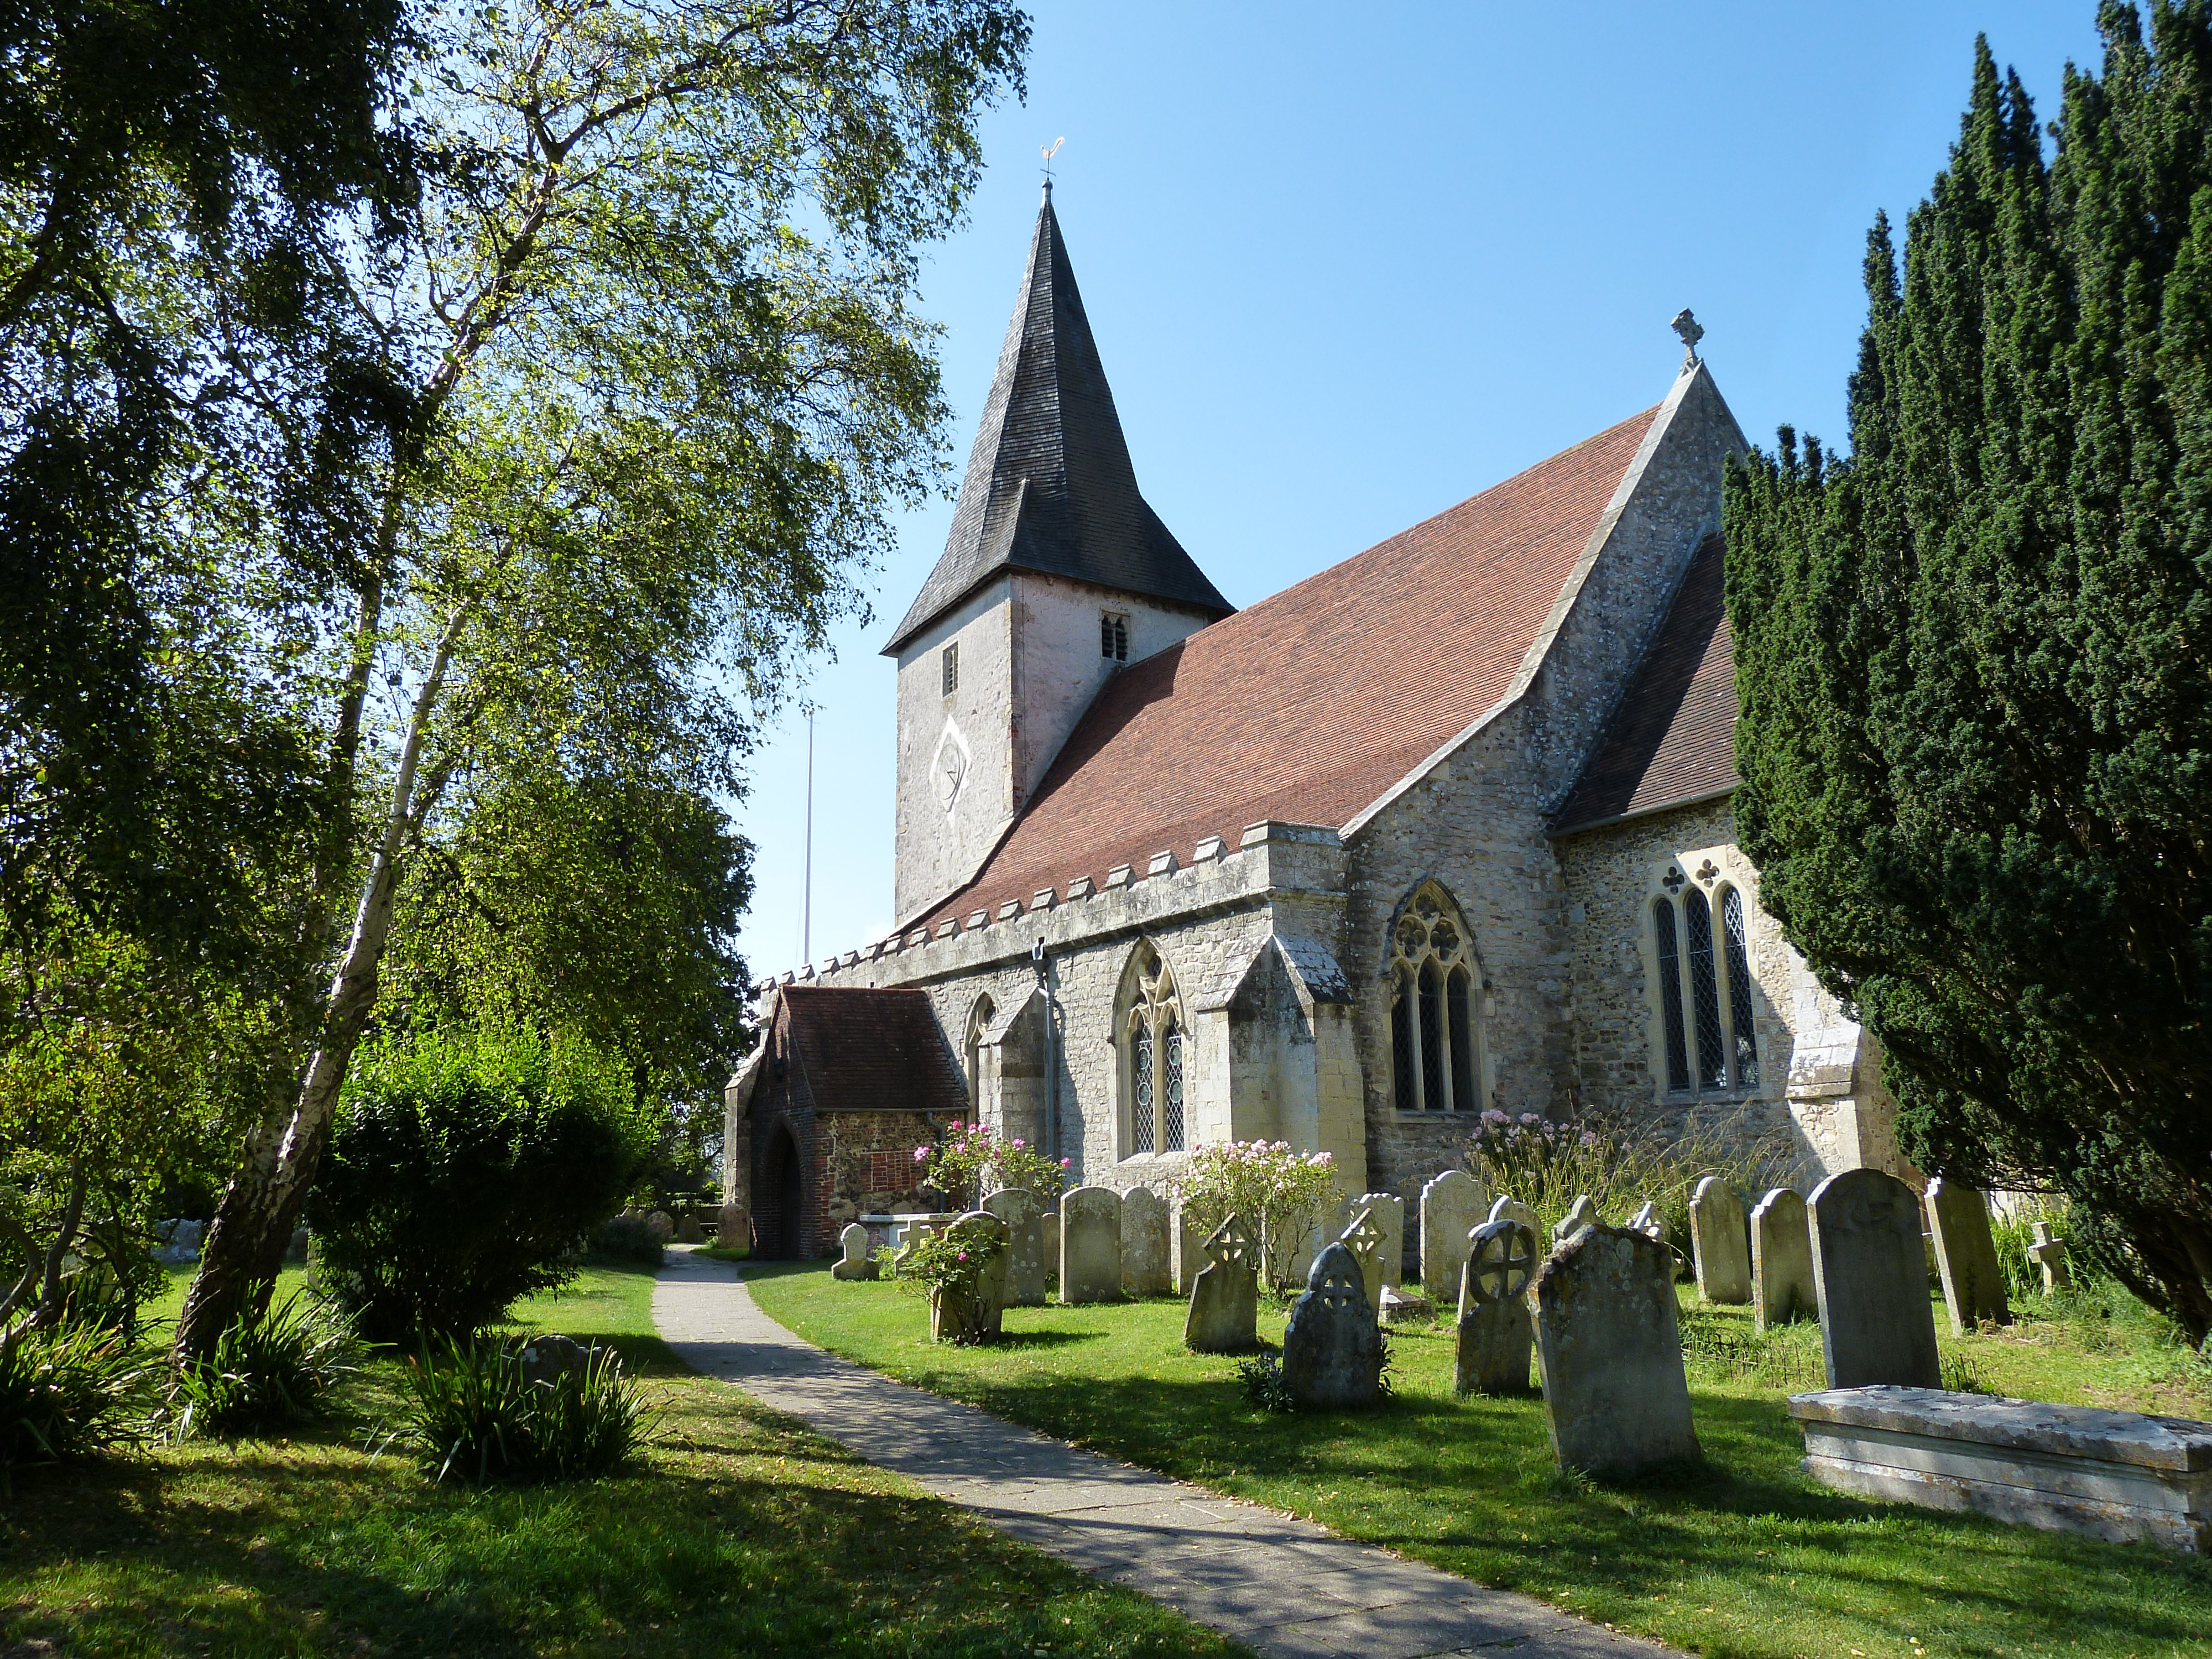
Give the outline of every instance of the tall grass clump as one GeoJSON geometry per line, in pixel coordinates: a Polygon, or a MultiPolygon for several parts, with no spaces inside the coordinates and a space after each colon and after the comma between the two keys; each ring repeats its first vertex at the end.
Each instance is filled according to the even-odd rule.
{"type": "Polygon", "coordinates": [[[1662,1126],[1595,1117],[1550,1121],[1531,1111],[1516,1117],[1493,1109],[1482,1113],[1477,1132],[1464,1149],[1468,1166],[1497,1194],[1510,1196],[1534,1210],[1547,1237],[1581,1195],[1588,1195],[1606,1224],[1623,1225],[1647,1200],[1656,1205],[1669,1243],[1686,1259],[1690,1248],[1689,1209],[1697,1184],[1706,1175],[1717,1176],[1735,1186],[1748,1209],[1765,1191],[1798,1180],[1801,1159],[1786,1135],[1776,1130],[1745,1138],[1692,1120],[1676,1134],[1662,1126]]]}
{"type": "Polygon", "coordinates": [[[522,1345],[490,1338],[442,1339],[432,1335],[407,1363],[407,1399],[398,1437],[434,1481],[515,1482],[586,1478],[611,1472],[646,1443],[651,1428],[641,1397],[611,1348],[592,1347],[580,1367],[533,1379],[523,1361],[522,1345]]]}
{"type": "Polygon", "coordinates": [[[0,1488],[20,1469],[77,1459],[139,1441],[144,1400],[154,1368],[118,1324],[66,1320],[53,1328],[21,1330],[0,1340],[0,1488]]]}
{"type": "Polygon", "coordinates": [[[338,1382],[353,1370],[354,1335],[348,1320],[333,1310],[295,1295],[260,1314],[246,1313],[222,1332],[210,1353],[180,1368],[169,1384],[160,1425],[167,1438],[180,1440],[198,1437],[235,1438],[296,1422],[310,1415],[338,1382]]]}

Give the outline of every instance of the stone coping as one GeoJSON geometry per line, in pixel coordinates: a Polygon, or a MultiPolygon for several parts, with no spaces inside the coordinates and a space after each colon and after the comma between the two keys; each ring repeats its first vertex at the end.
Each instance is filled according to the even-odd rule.
{"type": "Polygon", "coordinates": [[[2188,1474],[2212,1469],[2212,1423],[1926,1389],[1881,1385],[1791,1395],[1788,1407],[1793,1419],[1958,1441],[2188,1474]]]}

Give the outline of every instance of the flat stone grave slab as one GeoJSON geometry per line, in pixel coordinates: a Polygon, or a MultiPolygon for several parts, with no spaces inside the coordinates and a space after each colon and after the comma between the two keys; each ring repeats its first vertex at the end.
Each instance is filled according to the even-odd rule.
{"type": "Polygon", "coordinates": [[[1869,1386],[1791,1396],[1789,1409],[1805,1435],[1805,1471],[1837,1490],[1932,1509],[1973,1511],[2014,1523],[2121,1541],[2148,1542],[2189,1553],[2212,1554],[2212,1423],[1909,1387],[1869,1386]]]}

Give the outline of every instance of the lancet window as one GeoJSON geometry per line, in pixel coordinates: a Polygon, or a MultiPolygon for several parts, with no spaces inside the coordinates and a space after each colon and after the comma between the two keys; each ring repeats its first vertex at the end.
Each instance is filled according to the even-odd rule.
{"type": "Polygon", "coordinates": [[[1439,884],[1426,882],[1407,900],[1393,927],[1390,963],[1393,1078],[1399,1110],[1480,1111],[1482,1071],[1480,974],[1464,920],[1439,884]]]}
{"type": "Polygon", "coordinates": [[[971,1011],[968,1023],[963,1050],[971,1117],[981,1120],[982,1105],[981,1066],[983,1039],[995,1012],[992,999],[987,994],[978,998],[971,1011]]]}
{"type": "Polygon", "coordinates": [[[1128,1154],[1183,1152],[1188,1146],[1185,1079],[1188,1046],[1179,997],[1171,970],[1152,946],[1146,944],[1131,966],[1120,1024],[1126,1084],[1128,1154]]]}
{"type": "Polygon", "coordinates": [[[1759,1078],[1745,903],[1740,889],[1723,882],[1711,898],[1707,897],[1721,872],[1709,858],[1691,879],[1679,865],[1668,868],[1650,909],[1654,960],[1658,982],[1660,1062],[1669,1093],[1711,1093],[1757,1088],[1759,1078]]]}

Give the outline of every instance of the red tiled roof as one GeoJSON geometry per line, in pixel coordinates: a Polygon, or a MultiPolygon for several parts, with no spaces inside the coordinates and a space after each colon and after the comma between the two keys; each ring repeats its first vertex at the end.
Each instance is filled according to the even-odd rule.
{"type": "Polygon", "coordinates": [[[969,886],[908,926],[930,926],[1087,875],[1101,884],[1111,868],[1171,849],[1186,862],[1200,840],[1218,834],[1234,848],[1243,826],[1267,818],[1342,826],[1494,704],[1509,687],[1657,412],[1642,413],[1115,676],[1085,714],[1012,832],[969,886]]]}
{"type": "Polygon", "coordinates": [[[965,1115],[969,1103],[967,1086],[943,1036],[927,993],[916,988],[870,988],[786,985],[781,988],[790,1036],[806,1090],[817,1109],[879,1109],[965,1115]]]}
{"type": "Polygon", "coordinates": [[[1552,834],[1561,835],[1717,794],[1738,784],[1732,735],[1738,709],[1730,629],[1723,601],[1724,544],[1717,534],[1708,537],[1694,555],[1668,613],[1570,798],[1554,818],[1552,834]]]}

